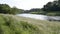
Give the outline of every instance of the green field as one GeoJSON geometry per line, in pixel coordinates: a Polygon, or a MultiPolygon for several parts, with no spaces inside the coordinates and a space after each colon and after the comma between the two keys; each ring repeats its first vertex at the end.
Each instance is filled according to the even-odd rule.
{"type": "Polygon", "coordinates": [[[12,15],[4,14],[0,14],[0,34],[60,34],[60,22],[58,22],[54,21],[56,22],[52,21],[51,22],[49,21],[45,21],[39,20],[28,18],[23,17],[19,16],[12,15]]]}

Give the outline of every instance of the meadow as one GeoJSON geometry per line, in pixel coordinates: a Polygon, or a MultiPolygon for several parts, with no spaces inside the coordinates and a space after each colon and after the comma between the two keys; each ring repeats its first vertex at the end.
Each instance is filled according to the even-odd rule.
{"type": "Polygon", "coordinates": [[[0,14],[0,34],[60,34],[60,22],[54,21],[56,22],[52,21],[51,22],[49,21],[37,20],[35,19],[27,18],[19,16],[6,14],[0,14]]]}

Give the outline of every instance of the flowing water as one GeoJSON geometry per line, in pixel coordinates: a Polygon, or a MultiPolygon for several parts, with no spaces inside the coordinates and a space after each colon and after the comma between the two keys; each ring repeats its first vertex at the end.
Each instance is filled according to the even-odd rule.
{"type": "Polygon", "coordinates": [[[47,16],[46,15],[42,15],[32,14],[17,14],[17,16],[28,17],[29,18],[38,19],[43,20],[47,20],[47,16]]]}
{"type": "Polygon", "coordinates": [[[60,20],[60,16],[49,16],[43,15],[31,14],[17,14],[17,16],[27,17],[30,18],[42,20],[50,20],[48,19],[53,20],[60,20]]]}

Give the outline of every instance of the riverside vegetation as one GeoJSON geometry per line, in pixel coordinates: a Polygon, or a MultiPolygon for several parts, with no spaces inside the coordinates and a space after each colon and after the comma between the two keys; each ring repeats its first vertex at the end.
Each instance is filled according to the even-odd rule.
{"type": "Polygon", "coordinates": [[[45,4],[43,8],[39,9],[35,9],[27,10],[19,9],[15,7],[11,8],[9,5],[5,4],[0,4],[0,34],[60,34],[60,22],[54,21],[46,21],[34,19],[22,17],[20,16],[16,16],[16,14],[25,13],[39,14],[49,15],[52,16],[60,16],[60,0],[56,1],[56,0],[52,2],[48,2],[46,5],[45,4]]]}
{"type": "Polygon", "coordinates": [[[60,34],[60,22],[56,22],[52,21],[53,22],[47,21],[37,20],[29,18],[21,17],[13,15],[5,14],[0,14],[0,34],[60,34]]]}

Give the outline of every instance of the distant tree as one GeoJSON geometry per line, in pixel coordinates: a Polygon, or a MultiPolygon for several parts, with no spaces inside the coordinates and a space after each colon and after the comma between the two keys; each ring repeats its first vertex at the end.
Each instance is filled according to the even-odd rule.
{"type": "Polygon", "coordinates": [[[12,7],[14,8],[11,8],[9,14],[17,14],[18,13],[18,9],[16,7],[12,7]]]}
{"type": "Polygon", "coordinates": [[[10,10],[10,6],[6,4],[0,4],[0,13],[4,13],[5,14],[9,12],[10,10]]]}
{"type": "Polygon", "coordinates": [[[44,7],[41,9],[47,13],[47,14],[52,13],[55,15],[60,15],[60,0],[56,0],[52,2],[48,2],[45,6],[44,4],[44,7]]]}
{"type": "Polygon", "coordinates": [[[52,6],[52,2],[48,2],[45,6],[44,4],[43,10],[46,11],[47,10],[48,11],[52,6]]]}
{"type": "Polygon", "coordinates": [[[19,9],[15,7],[11,8],[9,5],[5,4],[0,4],[0,13],[9,14],[17,14],[22,12],[24,10],[20,9],[19,9]]]}
{"type": "Polygon", "coordinates": [[[60,11],[60,1],[59,3],[60,0],[58,1],[48,2],[45,6],[44,4],[43,10],[46,11],[60,11]]]}

